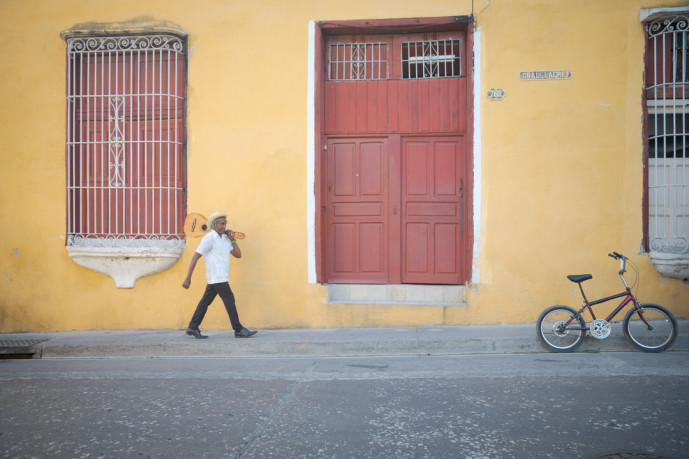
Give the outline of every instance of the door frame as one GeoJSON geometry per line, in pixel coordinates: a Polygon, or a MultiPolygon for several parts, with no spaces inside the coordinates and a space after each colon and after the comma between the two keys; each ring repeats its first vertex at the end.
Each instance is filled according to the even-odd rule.
{"type": "MultiPolygon", "coordinates": [[[[325,259],[326,192],[326,175],[325,148],[328,140],[324,134],[325,110],[324,102],[326,62],[325,49],[325,38],[330,35],[351,34],[373,34],[377,33],[392,34],[410,32],[421,33],[426,32],[459,31],[466,35],[466,50],[473,53],[473,18],[469,16],[453,16],[447,17],[335,21],[316,22],[313,32],[314,41],[313,70],[313,121],[314,215],[314,250],[316,283],[325,283],[326,268],[325,259]]],[[[470,66],[467,70],[466,99],[467,97],[467,130],[461,133],[467,140],[467,166],[469,171],[473,171],[474,107],[473,59],[469,59],[470,66]]],[[[466,186],[467,196],[467,208],[466,213],[468,233],[466,239],[467,253],[464,261],[467,282],[471,279],[474,239],[473,206],[474,173],[468,173],[466,186]]],[[[399,260],[390,259],[391,272],[402,272],[392,267],[401,266],[401,251],[397,251],[399,260]]],[[[390,276],[390,284],[400,284],[402,274],[398,276],[390,276]]],[[[390,167],[397,162],[401,167],[401,158],[390,157],[389,162],[390,167]]],[[[390,135],[390,142],[401,142],[401,135],[390,135]]],[[[390,240],[390,248],[396,245],[401,248],[401,240],[396,241],[390,240]]],[[[399,219],[391,219],[391,225],[400,225],[399,219]]]]}

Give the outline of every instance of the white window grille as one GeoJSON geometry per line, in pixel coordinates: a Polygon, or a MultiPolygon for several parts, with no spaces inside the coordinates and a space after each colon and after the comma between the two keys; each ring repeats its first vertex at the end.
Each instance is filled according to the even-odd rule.
{"type": "Polygon", "coordinates": [[[649,248],[654,252],[677,253],[689,253],[689,79],[687,62],[689,54],[689,16],[676,16],[663,18],[647,24],[649,51],[646,58],[646,87],[648,118],[647,126],[649,147],[648,158],[648,226],[649,248]]]}
{"type": "Polygon", "coordinates": [[[184,245],[183,222],[185,207],[186,168],[185,141],[185,41],[176,35],[160,35],[80,37],[67,39],[67,144],[66,148],[67,196],[67,245],[77,247],[180,247],[184,245]]]}
{"type": "Polygon", "coordinates": [[[329,79],[342,81],[351,80],[386,80],[388,77],[387,43],[335,43],[330,45],[329,50],[329,79]]]}
{"type": "Polygon", "coordinates": [[[440,78],[461,76],[460,39],[444,39],[440,40],[414,41],[402,43],[401,53],[402,73],[402,79],[440,78]]]}

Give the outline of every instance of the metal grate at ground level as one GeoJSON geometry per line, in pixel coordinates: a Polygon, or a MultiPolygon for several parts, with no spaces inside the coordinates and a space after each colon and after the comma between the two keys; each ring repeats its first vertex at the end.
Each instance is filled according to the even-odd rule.
{"type": "Polygon", "coordinates": [[[32,347],[49,339],[45,338],[42,339],[0,339],[0,359],[28,359],[33,358],[35,351],[32,347]]]}
{"type": "Polygon", "coordinates": [[[40,343],[49,340],[46,338],[41,339],[0,339],[0,348],[7,347],[30,347],[40,343]]]}

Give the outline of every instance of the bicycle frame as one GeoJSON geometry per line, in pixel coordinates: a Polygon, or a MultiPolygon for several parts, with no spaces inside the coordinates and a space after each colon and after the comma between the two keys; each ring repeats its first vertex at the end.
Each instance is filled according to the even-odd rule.
{"type": "MultiPolygon", "coordinates": [[[[565,324],[568,329],[575,330],[582,330],[581,328],[570,328],[568,327],[573,321],[581,316],[586,309],[591,315],[593,320],[597,319],[592,307],[615,299],[624,297],[623,301],[604,319],[609,322],[622,310],[631,302],[632,302],[637,310],[641,309],[638,302],[624,278],[624,274],[626,266],[625,259],[621,259],[621,269],[618,273],[625,287],[625,291],[620,293],[592,301],[589,301],[584,293],[581,282],[578,283],[584,302],[584,306],[574,315],[565,324]]],[[[650,326],[642,314],[638,314],[646,325],[650,326]]],[[[585,330],[591,330],[588,326],[582,329],[585,330]]]]}
{"type": "Polygon", "coordinates": [[[626,297],[605,319],[606,321],[610,321],[626,306],[632,301],[636,307],[639,308],[636,299],[630,291],[626,291],[614,295],[596,300],[590,302],[586,300],[584,305],[578,312],[576,316],[580,316],[587,309],[591,315],[593,320],[597,319],[592,307],[617,298],[626,297]]]}

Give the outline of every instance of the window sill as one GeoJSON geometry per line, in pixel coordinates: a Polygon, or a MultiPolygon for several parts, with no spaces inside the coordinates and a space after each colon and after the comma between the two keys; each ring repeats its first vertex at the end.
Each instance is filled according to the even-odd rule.
{"type": "Polygon", "coordinates": [[[650,256],[652,262],[656,270],[661,274],[667,277],[681,279],[685,281],[689,281],[689,253],[670,253],[651,251],[650,256]]]}
{"type": "Polygon", "coordinates": [[[172,266],[182,254],[183,247],[171,248],[149,247],[140,248],[126,247],[84,247],[66,246],[67,250],[71,258],[78,264],[91,270],[111,277],[115,282],[117,288],[133,288],[139,278],[164,271],[172,266]]]}

